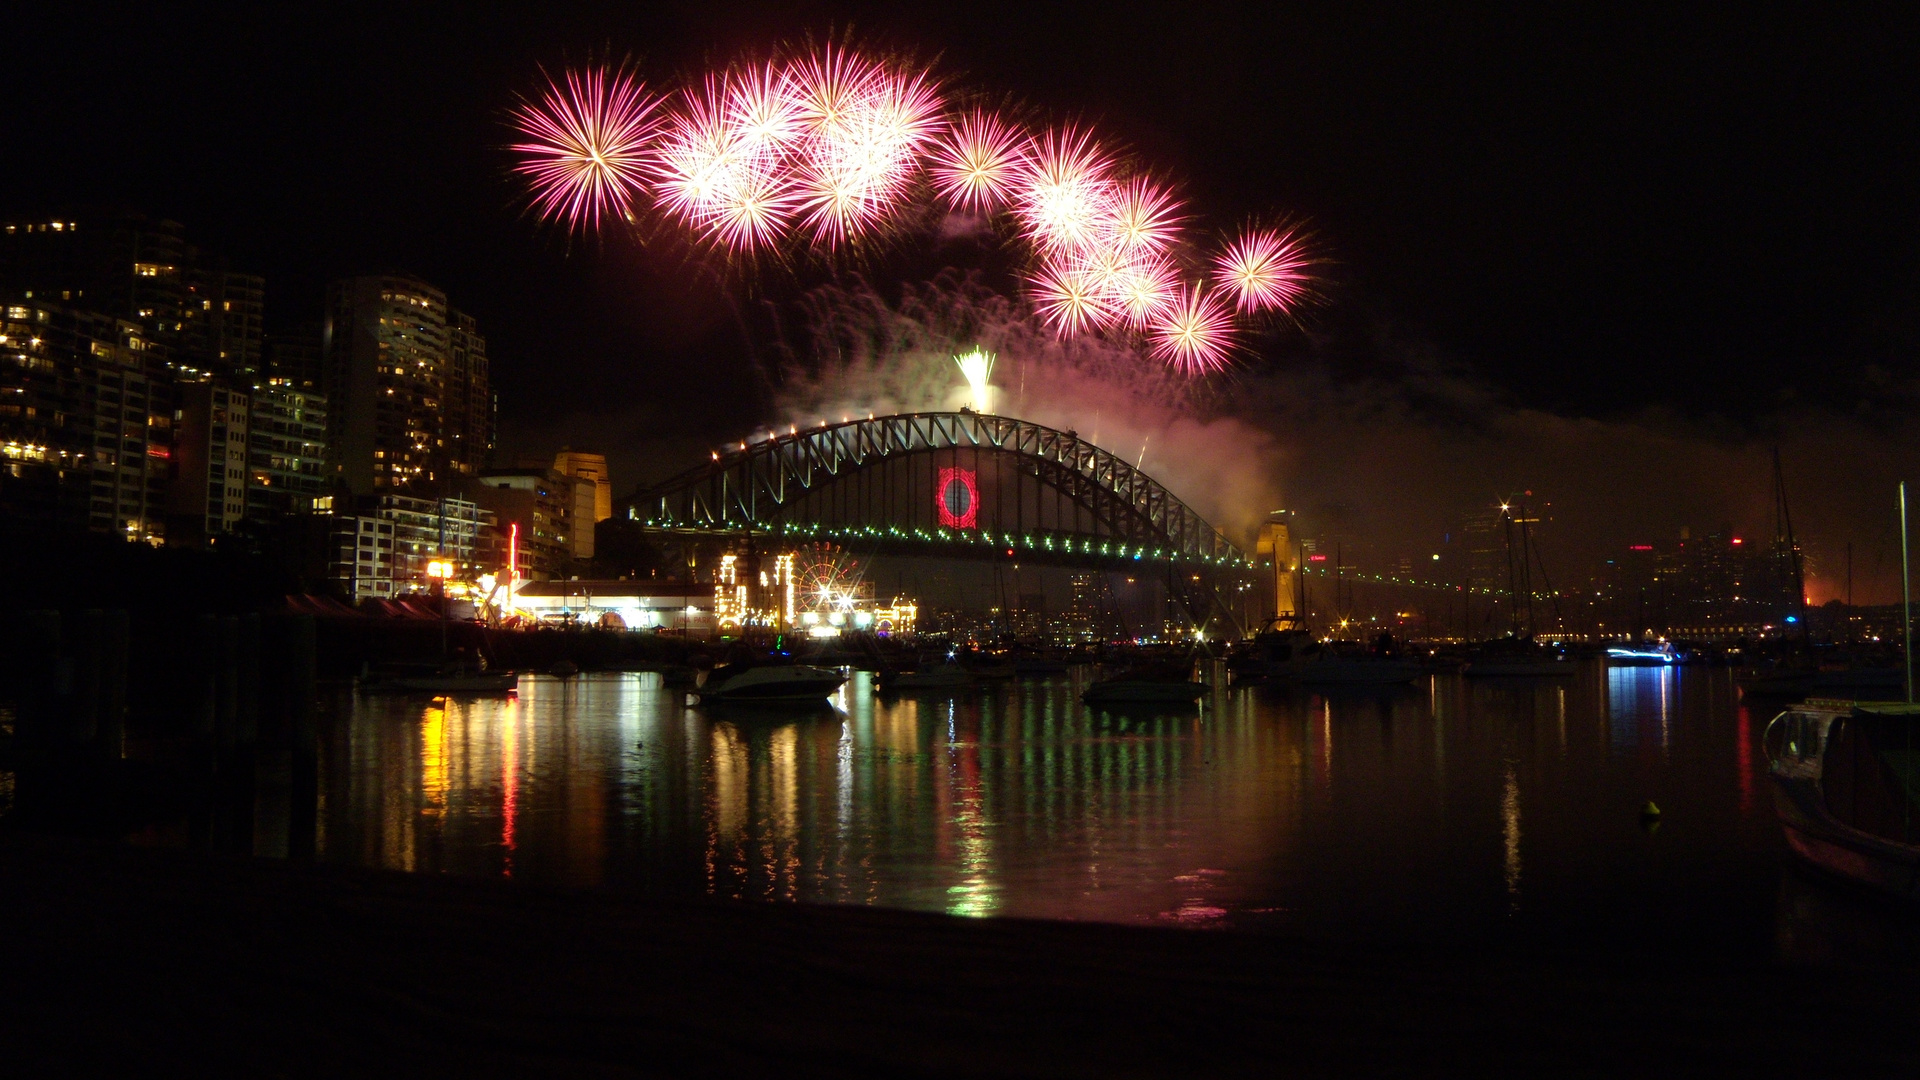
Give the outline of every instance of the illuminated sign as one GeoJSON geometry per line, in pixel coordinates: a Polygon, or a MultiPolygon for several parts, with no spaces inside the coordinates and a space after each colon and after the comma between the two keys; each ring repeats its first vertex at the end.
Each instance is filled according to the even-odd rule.
{"type": "Polygon", "coordinates": [[[1323,562],[1327,561],[1327,557],[1322,554],[1314,554],[1307,557],[1307,561],[1312,562],[1323,562]]]}
{"type": "Polygon", "coordinates": [[[1653,545],[1638,544],[1640,545],[1630,545],[1629,550],[1634,551],[1653,551],[1653,545]]]}
{"type": "Polygon", "coordinates": [[[940,526],[970,529],[977,527],[978,511],[978,493],[975,470],[955,468],[940,468],[937,496],[937,506],[940,526]]]}

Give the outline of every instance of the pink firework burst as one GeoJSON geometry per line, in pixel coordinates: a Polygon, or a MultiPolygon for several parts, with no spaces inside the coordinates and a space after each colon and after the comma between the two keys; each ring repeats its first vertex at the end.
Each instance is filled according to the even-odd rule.
{"type": "Polygon", "coordinates": [[[1113,302],[1126,324],[1133,329],[1144,329],[1158,319],[1165,318],[1173,312],[1181,296],[1177,273],[1173,266],[1162,257],[1150,257],[1128,261],[1110,283],[1113,302]]]}
{"type": "Polygon", "coordinates": [[[776,134],[777,115],[756,103],[754,85],[711,79],[701,91],[688,90],[668,121],[660,142],[657,187],[662,208],[731,248],[742,250],[775,244],[784,233],[797,198],[781,166],[781,140],[776,134]],[[763,123],[754,128],[738,121],[757,117],[763,123]]]}
{"type": "Polygon", "coordinates": [[[511,147],[522,158],[515,171],[530,178],[535,210],[544,216],[576,228],[597,227],[603,215],[628,216],[635,198],[644,192],[650,161],[650,144],[660,125],[656,113],[661,99],[647,93],[643,83],[624,72],[603,67],[565,74],[563,82],[548,81],[548,91],[538,106],[525,101],[513,111],[516,127],[527,140],[511,147]]]}
{"type": "Polygon", "coordinates": [[[1213,260],[1221,280],[1234,294],[1240,311],[1290,310],[1306,292],[1312,281],[1306,270],[1312,264],[1302,239],[1290,231],[1260,230],[1241,236],[1213,260]]]}
{"type": "Polygon", "coordinates": [[[1043,253],[1076,252],[1095,242],[1110,217],[1110,204],[1115,186],[1110,176],[1111,160],[1088,133],[1069,128],[1045,133],[1035,144],[1015,184],[1015,210],[1027,239],[1043,253]]]}
{"type": "Polygon", "coordinates": [[[1187,375],[1200,375],[1223,369],[1231,357],[1233,326],[1232,314],[1215,294],[1196,284],[1182,290],[1168,310],[1153,321],[1148,332],[1152,354],[1187,375]]]}
{"type": "Polygon", "coordinates": [[[935,188],[954,210],[985,212],[1006,204],[1025,161],[1026,136],[991,113],[973,111],[952,124],[946,138],[933,147],[930,171],[935,188]]]}
{"type": "Polygon", "coordinates": [[[922,154],[943,132],[940,95],[927,72],[898,72],[843,51],[827,50],[791,66],[787,84],[805,120],[796,178],[804,218],[816,239],[835,246],[881,224],[904,199],[921,165],[922,154]]]}
{"type": "Polygon", "coordinates": [[[1178,235],[1181,206],[1168,189],[1140,176],[1117,187],[1108,205],[1108,228],[1111,243],[1122,252],[1163,254],[1171,247],[1178,235]]]}
{"type": "Polygon", "coordinates": [[[1117,314],[1104,295],[1099,285],[1088,272],[1080,268],[1048,266],[1043,268],[1030,279],[1035,306],[1044,321],[1058,332],[1064,334],[1107,329],[1116,324],[1117,314]]]}
{"type": "Polygon", "coordinates": [[[742,71],[729,78],[725,97],[725,121],[749,150],[776,150],[798,139],[803,129],[802,109],[791,95],[785,73],[771,64],[742,71]]]}

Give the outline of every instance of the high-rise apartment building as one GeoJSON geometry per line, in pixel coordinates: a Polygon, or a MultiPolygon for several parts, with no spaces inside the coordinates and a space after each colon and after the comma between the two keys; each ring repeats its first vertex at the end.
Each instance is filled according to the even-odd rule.
{"type": "Polygon", "coordinates": [[[442,429],[444,447],[450,473],[471,477],[487,465],[493,446],[494,420],[494,400],[491,389],[485,340],[472,317],[450,308],[447,321],[447,357],[442,429]]]}
{"type": "Polygon", "coordinates": [[[493,440],[493,405],[484,340],[471,318],[448,308],[444,294],[427,284],[405,277],[381,276],[346,279],[330,285],[322,334],[323,386],[328,402],[328,441],[333,477],[356,495],[396,491],[422,496],[442,494],[456,477],[473,475],[484,466],[493,440]]]}
{"type": "Polygon", "coordinates": [[[197,256],[184,272],[179,352],[187,362],[212,376],[229,379],[236,385],[252,385],[263,377],[263,322],[265,283],[262,277],[232,271],[223,257],[197,256]]]}
{"type": "Polygon", "coordinates": [[[183,330],[187,272],[192,258],[181,224],[126,212],[77,214],[54,220],[18,220],[0,224],[0,289],[17,298],[61,303],[115,317],[139,320],[153,340],[175,347],[183,330]]]}
{"type": "Polygon", "coordinates": [[[442,433],[448,342],[446,298],[439,290],[416,280],[391,275],[345,279],[329,286],[322,334],[328,404],[328,442],[335,478],[356,496],[391,491],[430,492],[445,484],[447,467],[442,433]]]}
{"type": "Polygon", "coordinates": [[[148,339],[143,328],[134,322],[45,302],[25,301],[0,305],[0,512],[9,522],[107,531],[151,541],[163,534],[165,485],[171,450],[172,404],[164,374],[166,350],[148,339]]]}
{"type": "Polygon", "coordinates": [[[325,465],[326,398],[313,391],[297,389],[275,380],[255,388],[251,395],[248,452],[247,518],[266,522],[286,515],[312,513],[328,492],[325,465]]]}
{"type": "Polygon", "coordinates": [[[192,545],[231,531],[246,514],[249,477],[249,432],[251,413],[251,393],[208,380],[180,384],[176,430],[176,467],[174,475],[170,535],[171,543],[192,545]]]}
{"type": "Polygon", "coordinates": [[[0,224],[0,292],[15,299],[51,302],[139,322],[147,339],[163,346],[174,369],[186,378],[231,377],[246,385],[260,372],[265,281],[260,276],[236,272],[225,258],[193,248],[179,223],[122,211],[82,213],[54,220],[23,220],[0,224]]]}
{"type": "Polygon", "coordinates": [[[290,333],[265,335],[263,350],[263,363],[268,380],[298,391],[320,393],[325,380],[321,328],[315,323],[290,333]]]}

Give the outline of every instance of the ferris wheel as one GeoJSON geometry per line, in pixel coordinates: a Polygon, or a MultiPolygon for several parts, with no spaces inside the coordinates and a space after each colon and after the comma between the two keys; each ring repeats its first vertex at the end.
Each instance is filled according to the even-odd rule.
{"type": "Polygon", "coordinates": [[[862,580],[857,561],[842,549],[829,543],[818,542],[800,547],[794,553],[794,580],[796,587],[795,603],[803,609],[820,610],[848,607],[861,590],[862,580]]]}

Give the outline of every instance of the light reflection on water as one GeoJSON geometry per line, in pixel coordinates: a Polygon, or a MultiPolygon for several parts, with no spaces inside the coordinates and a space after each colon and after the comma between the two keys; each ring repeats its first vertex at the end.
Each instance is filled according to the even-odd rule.
{"type": "Polygon", "coordinates": [[[518,699],[344,698],[325,750],[321,847],[328,860],[578,885],[613,884],[673,895],[887,905],[948,913],[1233,926],[1324,935],[1406,936],[1451,940],[1524,931],[1750,951],[1780,937],[1781,847],[1753,742],[1759,726],[1724,671],[1589,667],[1574,680],[1469,682],[1447,676],[1401,690],[1344,694],[1220,691],[1189,715],[1122,717],[1082,707],[1078,677],[1002,683],[951,699],[878,699],[859,673],[824,711],[804,716],[699,710],[648,674],[524,677],[518,699]],[[1659,833],[1642,830],[1637,811],[1650,798],[1667,812],[1659,833]]]}

